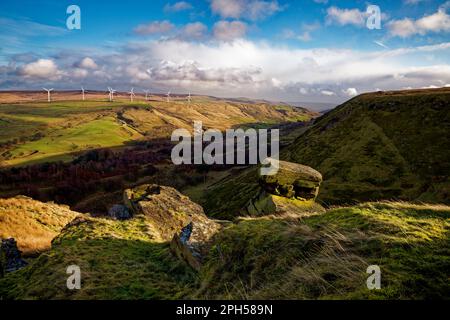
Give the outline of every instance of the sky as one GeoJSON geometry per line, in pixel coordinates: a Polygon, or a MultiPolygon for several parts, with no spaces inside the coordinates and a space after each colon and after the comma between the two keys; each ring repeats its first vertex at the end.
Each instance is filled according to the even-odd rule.
{"type": "Polygon", "coordinates": [[[109,86],[124,91],[135,87],[135,92],[143,91],[203,94],[224,97],[244,97],[293,102],[340,103],[360,93],[373,91],[450,86],[450,1],[420,0],[337,1],[331,0],[201,0],[169,1],[157,0],[97,1],[1,0],[0,5],[0,90],[53,88],[104,90],[109,86]],[[76,5],[80,10],[79,20],[72,20],[73,11],[66,12],[70,5],[76,5]],[[71,22],[80,21],[79,28],[68,28],[67,19],[71,22]]]}

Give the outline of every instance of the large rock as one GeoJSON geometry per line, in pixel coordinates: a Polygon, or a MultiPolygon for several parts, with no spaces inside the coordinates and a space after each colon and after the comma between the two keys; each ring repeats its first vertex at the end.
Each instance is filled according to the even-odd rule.
{"type": "Polygon", "coordinates": [[[21,258],[21,251],[17,248],[17,243],[13,237],[8,239],[4,239],[1,241],[0,252],[0,275],[3,276],[7,272],[12,272],[20,269],[26,266],[28,263],[21,258]]]}
{"type": "MultiPolygon", "coordinates": [[[[256,216],[275,214],[284,214],[288,213],[297,214],[305,214],[325,210],[318,204],[314,202],[318,194],[320,185],[322,181],[322,175],[317,171],[310,167],[299,164],[282,161],[279,161],[279,167],[278,171],[275,175],[259,176],[259,183],[261,187],[260,192],[248,202],[247,206],[242,210],[241,214],[245,215],[256,216]]],[[[272,158],[268,160],[274,161],[272,158]]]]}
{"type": "Polygon", "coordinates": [[[279,167],[278,172],[274,175],[260,176],[260,183],[264,190],[271,194],[272,194],[288,198],[293,198],[301,200],[315,200],[318,194],[320,185],[322,181],[322,176],[319,172],[312,168],[304,165],[283,161],[279,161],[279,167]]]}
{"type": "Polygon", "coordinates": [[[155,230],[159,235],[162,241],[170,241],[172,249],[176,255],[184,260],[195,269],[199,270],[203,258],[209,250],[212,237],[220,230],[220,224],[208,218],[204,213],[203,208],[173,188],[156,185],[144,185],[131,189],[124,191],[124,203],[134,215],[146,215],[155,230]]]}

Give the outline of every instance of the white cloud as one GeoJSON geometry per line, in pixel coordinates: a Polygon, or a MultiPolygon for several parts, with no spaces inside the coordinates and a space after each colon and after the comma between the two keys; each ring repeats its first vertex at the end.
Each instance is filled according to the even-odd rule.
{"type": "Polygon", "coordinates": [[[311,32],[312,32],[320,28],[320,23],[316,22],[317,23],[307,24],[303,24],[303,25],[301,29],[302,30],[300,34],[296,34],[293,30],[289,29],[285,29],[283,32],[283,37],[289,39],[296,39],[302,41],[311,41],[312,39],[311,32]]]}
{"type": "Polygon", "coordinates": [[[150,23],[146,24],[142,24],[138,26],[134,29],[135,33],[142,35],[143,35],[166,34],[172,31],[175,27],[172,23],[166,20],[162,21],[154,21],[150,23]]]}
{"type": "Polygon", "coordinates": [[[415,20],[409,18],[405,18],[400,20],[396,20],[390,21],[387,25],[390,35],[405,38],[418,34],[420,35],[424,35],[431,32],[450,32],[450,16],[446,12],[445,6],[441,6],[436,13],[423,17],[419,19],[415,20]]]}
{"type": "Polygon", "coordinates": [[[247,29],[247,25],[240,21],[220,21],[214,24],[213,31],[214,37],[219,40],[224,41],[229,41],[233,40],[237,38],[241,38],[246,35],[247,29]]]}
{"type": "Polygon", "coordinates": [[[328,90],[322,90],[320,93],[325,96],[333,96],[336,94],[332,91],[328,90]]]}
{"type": "Polygon", "coordinates": [[[85,57],[75,65],[75,66],[79,68],[90,69],[97,69],[98,67],[98,66],[93,59],[89,57],[85,57]]]}
{"type": "Polygon", "coordinates": [[[124,68],[127,75],[131,80],[132,83],[139,83],[140,81],[149,80],[150,78],[149,74],[144,70],[142,69],[137,65],[131,65],[124,68]]]}
{"type": "Polygon", "coordinates": [[[345,90],[343,90],[343,93],[348,96],[351,97],[358,95],[358,92],[356,88],[348,88],[345,90]]]}
{"type": "Polygon", "coordinates": [[[244,9],[243,6],[243,2],[238,0],[212,0],[211,3],[211,8],[212,12],[217,14],[224,18],[240,18],[243,13],[244,9]]]}
{"type": "Polygon", "coordinates": [[[169,12],[177,12],[191,9],[194,7],[188,2],[184,1],[180,1],[173,4],[166,4],[164,8],[164,11],[169,12]]]}
{"type": "Polygon", "coordinates": [[[259,80],[257,78],[261,71],[255,68],[231,68],[211,68],[202,66],[197,62],[190,60],[182,61],[178,63],[176,62],[163,60],[160,64],[147,70],[147,73],[151,79],[159,82],[164,81],[168,82],[183,83],[200,82],[223,85],[225,83],[232,86],[243,84],[249,84],[259,80]]]}
{"type": "Polygon", "coordinates": [[[205,37],[206,33],[208,30],[207,26],[200,22],[193,22],[195,23],[190,23],[184,26],[181,31],[180,33],[180,37],[182,38],[191,39],[201,39],[205,37]]]}
{"type": "Polygon", "coordinates": [[[307,95],[309,92],[310,91],[306,88],[300,87],[299,89],[299,93],[302,95],[307,95]]]}
{"type": "Polygon", "coordinates": [[[417,33],[417,29],[416,28],[415,23],[412,19],[406,18],[405,18],[401,20],[394,20],[389,22],[388,25],[389,31],[392,36],[396,36],[404,38],[409,37],[417,33]]]}
{"type": "Polygon", "coordinates": [[[0,69],[2,79],[8,78],[8,86],[40,86],[43,78],[55,80],[47,84],[58,88],[58,84],[75,84],[81,77],[86,88],[104,88],[109,85],[121,90],[128,89],[132,86],[136,88],[152,88],[156,90],[178,92],[186,92],[190,90],[197,93],[221,96],[244,96],[286,101],[312,101],[341,102],[356,94],[369,91],[401,89],[405,87],[418,88],[432,85],[440,87],[450,83],[450,66],[439,59],[427,60],[422,57],[433,54],[437,57],[450,56],[450,42],[435,45],[394,49],[380,49],[380,51],[366,51],[318,48],[306,49],[297,49],[241,39],[225,41],[193,42],[173,38],[169,40],[136,41],[118,48],[118,53],[100,55],[96,55],[97,69],[90,71],[86,69],[78,70],[73,67],[73,61],[81,61],[84,57],[60,58],[54,61],[45,59],[32,62],[15,62],[21,66],[7,65],[0,69]]]}
{"type": "Polygon", "coordinates": [[[89,72],[87,70],[79,68],[75,68],[72,72],[72,76],[75,78],[84,78],[88,76],[89,72]]]}
{"type": "Polygon", "coordinates": [[[276,78],[272,78],[271,81],[273,86],[277,88],[281,88],[282,90],[282,81],[280,81],[280,80],[276,78]]]}
{"type": "Polygon", "coordinates": [[[280,6],[277,1],[252,1],[248,4],[247,8],[248,12],[248,16],[250,20],[258,20],[263,19],[276,13],[283,10],[280,6]]]}
{"type": "Polygon", "coordinates": [[[433,32],[450,31],[450,17],[444,10],[440,9],[434,15],[426,16],[416,21],[416,24],[419,30],[425,33],[432,31],[433,32]]]}
{"type": "Polygon", "coordinates": [[[211,0],[211,9],[214,14],[218,14],[223,18],[232,18],[236,19],[243,18],[255,21],[263,19],[276,13],[284,9],[279,5],[278,1],[245,0],[211,0]]]}
{"type": "Polygon", "coordinates": [[[366,13],[361,11],[357,9],[341,9],[337,7],[333,6],[327,9],[327,15],[326,19],[328,24],[332,24],[334,23],[340,25],[350,25],[363,26],[365,23],[365,17],[364,19],[366,13]]]}
{"type": "Polygon", "coordinates": [[[298,34],[296,34],[293,30],[289,29],[284,29],[283,32],[282,36],[287,39],[295,39],[301,41],[311,41],[312,39],[311,35],[309,31],[303,31],[302,33],[298,34]]]}
{"type": "Polygon", "coordinates": [[[40,59],[36,61],[26,64],[19,69],[19,74],[27,78],[39,78],[44,79],[55,80],[59,78],[61,73],[58,69],[57,65],[55,64],[53,60],[47,59],[40,59]]]}
{"type": "Polygon", "coordinates": [[[304,32],[297,37],[299,40],[304,41],[311,41],[312,39],[312,38],[309,32],[307,31],[304,32]]]}

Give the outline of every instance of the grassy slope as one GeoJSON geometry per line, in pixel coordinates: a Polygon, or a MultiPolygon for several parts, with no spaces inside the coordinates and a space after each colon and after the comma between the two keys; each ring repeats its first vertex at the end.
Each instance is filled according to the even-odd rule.
{"type": "Polygon", "coordinates": [[[449,272],[450,268],[450,208],[443,206],[438,207],[412,205],[404,203],[369,203],[353,207],[333,209],[322,215],[313,215],[302,219],[274,218],[267,217],[251,219],[243,219],[232,225],[220,235],[201,274],[201,282],[197,297],[220,299],[401,299],[450,298],[449,272]],[[366,286],[366,270],[369,265],[379,265],[382,273],[382,289],[378,291],[369,291],[366,286]]]}
{"type": "Polygon", "coordinates": [[[16,298],[25,299],[173,299],[186,297],[187,293],[195,280],[194,272],[170,254],[169,244],[156,241],[144,217],[136,217],[135,219],[122,222],[104,219],[88,218],[86,222],[65,229],[60,236],[54,240],[51,251],[43,254],[26,268],[14,273],[0,281],[0,297],[8,299],[16,298]],[[74,264],[81,268],[82,284],[82,290],[71,291],[66,288],[67,273],[65,268],[74,264]]]}
{"type": "MultiPolygon", "coordinates": [[[[399,199],[439,203],[450,203],[449,191],[450,153],[448,146],[450,139],[450,89],[445,89],[366,94],[355,98],[333,110],[315,121],[314,125],[304,132],[281,152],[281,159],[311,166],[323,174],[324,181],[321,187],[318,200],[326,204],[351,204],[363,201],[399,199]]],[[[198,199],[208,213],[219,218],[229,218],[237,215],[238,210],[248,201],[258,188],[256,168],[250,169],[221,180],[205,189],[203,197],[198,199]]]]}
{"type": "Polygon", "coordinates": [[[412,205],[405,203],[368,203],[353,207],[332,209],[323,214],[313,214],[307,217],[266,217],[240,220],[230,225],[219,235],[202,271],[197,275],[172,256],[166,243],[159,242],[143,216],[124,222],[90,218],[86,222],[68,228],[54,241],[52,250],[42,255],[27,267],[0,280],[0,297],[11,299],[171,299],[175,298],[266,299],[367,299],[398,299],[449,298],[450,244],[449,240],[450,208],[443,206],[412,205]],[[69,292],[65,286],[67,277],[65,270],[71,264],[80,265],[82,272],[82,290],[69,292]],[[373,264],[380,265],[382,273],[382,291],[369,291],[366,287],[366,267],[373,264]]]}
{"type": "Polygon", "coordinates": [[[130,141],[141,139],[144,135],[150,139],[169,137],[174,129],[181,128],[192,130],[194,120],[203,122],[205,128],[212,128],[223,130],[236,126],[263,123],[268,124],[309,120],[314,114],[307,111],[286,106],[275,106],[259,103],[239,103],[222,100],[216,100],[205,97],[201,99],[196,99],[190,104],[183,101],[154,101],[150,102],[140,101],[130,102],[126,100],[118,100],[112,103],[105,101],[56,101],[51,103],[35,102],[12,104],[0,104],[0,123],[2,127],[0,134],[0,143],[9,142],[9,146],[0,153],[0,162],[3,156],[3,165],[21,165],[47,161],[68,160],[73,158],[74,154],[91,148],[121,146],[130,141]]]}
{"type": "Polygon", "coordinates": [[[248,201],[257,195],[260,188],[257,182],[258,176],[258,170],[256,167],[231,171],[228,176],[208,187],[204,190],[201,196],[194,199],[204,207],[205,211],[209,216],[220,219],[226,219],[230,220],[239,215],[239,211],[245,207],[248,201]]]}
{"type": "Polygon", "coordinates": [[[283,154],[284,159],[309,165],[320,171],[324,176],[324,181],[319,198],[327,203],[337,203],[396,198],[411,200],[420,200],[428,202],[450,202],[449,192],[450,184],[448,178],[450,170],[448,141],[450,141],[450,89],[365,94],[351,100],[317,120],[314,126],[295,141],[283,154]]]}
{"type": "Polygon", "coordinates": [[[0,239],[4,239],[12,237],[16,239],[19,249],[26,255],[34,254],[49,249],[51,240],[57,236],[63,227],[75,217],[78,213],[71,211],[66,207],[57,205],[50,203],[44,203],[23,197],[16,197],[8,199],[0,199],[0,239]]]}
{"type": "Polygon", "coordinates": [[[57,155],[59,160],[71,160],[70,153],[95,148],[110,147],[123,145],[126,142],[139,138],[141,136],[134,130],[120,124],[112,117],[103,117],[103,118],[73,127],[58,129],[41,139],[24,144],[19,146],[13,150],[12,154],[15,159],[6,163],[10,165],[20,164],[26,158],[26,163],[30,164],[38,162],[43,159],[47,159],[52,156],[55,161],[57,155]]]}

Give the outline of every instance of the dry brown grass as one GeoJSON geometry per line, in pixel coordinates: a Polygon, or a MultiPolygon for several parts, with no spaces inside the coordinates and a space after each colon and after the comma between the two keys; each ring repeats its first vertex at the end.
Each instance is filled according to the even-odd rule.
{"type": "Polygon", "coordinates": [[[51,203],[44,203],[25,197],[20,196],[15,198],[5,199],[0,199],[0,239],[11,238],[15,238],[18,244],[19,249],[26,255],[31,255],[49,249],[52,240],[66,224],[75,218],[79,213],[72,211],[67,207],[58,205],[51,203]]]}

